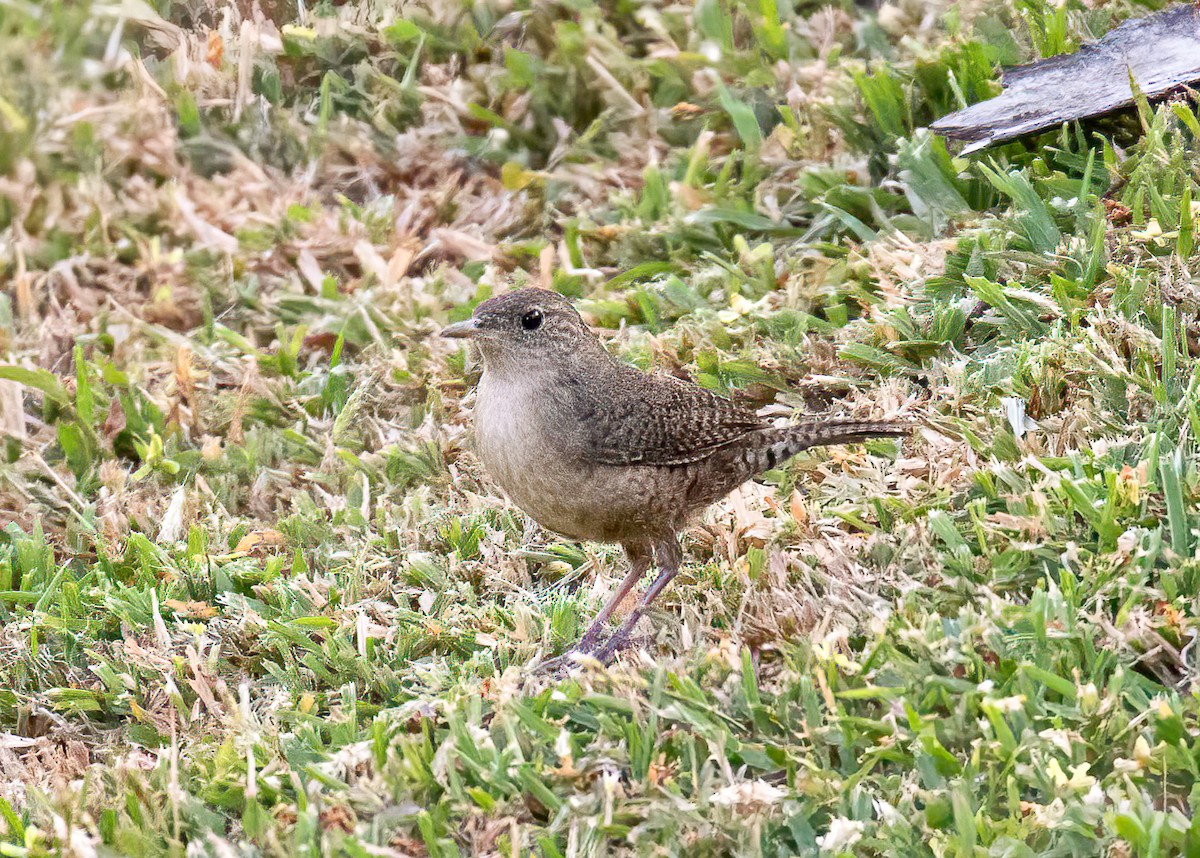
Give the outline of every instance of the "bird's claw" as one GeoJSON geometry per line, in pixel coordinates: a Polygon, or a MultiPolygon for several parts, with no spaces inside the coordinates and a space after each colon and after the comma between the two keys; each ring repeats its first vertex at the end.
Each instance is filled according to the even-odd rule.
{"type": "Polygon", "coordinates": [[[591,656],[599,662],[606,665],[612,660],[614,656],[628,647],[631,643],[629,631],[618,631],[601,647],[591,656]]]}
{"type": "Polygon", "coordinates": [[[573,654],[590,655],[602,647],[603,643],[602,637],[599,630],[593,629],[587,632],[575,645],[572,649],[568,651],[567,655],[573,654]]]}
{"type": "Polygon", "coordinates": [[[571,668],[589,662],[598,662],[606,665],[617,650],[611,648],[612,640],[602,641],[599,635],[592,635],[590,639],[586,636],[570,649],[562,654],[542,662],[537,671],[558,678],[564,677],[571,668]]]}

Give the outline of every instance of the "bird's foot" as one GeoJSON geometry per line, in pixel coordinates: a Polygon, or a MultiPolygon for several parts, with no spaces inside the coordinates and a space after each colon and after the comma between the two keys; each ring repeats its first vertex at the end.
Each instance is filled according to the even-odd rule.
{"type": "Polygon", "coordinates": [[[591,653],[581,652],[575,647],[566,652],[543,662],[535,668],[535,673],[541,674],[555,680],[565,678],[572,669],[581,666],[582,660],[590,660],[595,658],[591,653]]]}
{"type": "Polygon", "coordinates": [[[614,656],[630,646],[631,630],[623,629],[616,633],[601,647],[590,656],[605,665],[609,664],[614,656]]]}
{"type": "Polygon", "coordinates": [[[604,630],[603,626],[593,625],[567,654],[568,656],[572,654],[590,655],[597,651],[604,643],[604,630]]]}
{"type": "Polygon", "coordinates": [[[561,674],[565,669],[567,662],[567,654],[563,654],[558,656],[552,657],[540,662],[533,668],[532,673],[536,675],[539,674],[552,675],[556,676],[561,674]]]}
{"type": "Polygon", "coordinates": [[[536,672],[547,674],[556,679],[564,678],[571,668],[590,662],[608,666],[615,656],[629,647],[632,643],[631,630],[622,629],[613,634],[607,641],[601,642],[597,638],[590,641],[583,639],[574,647],[563,654],[541,663],[536,672]]]}
{"type": "Polygon", "coordinates": [[[546,660],[537,667],[537,672],[551,675],[557,678],[563,677],[573,667],[587,661],[595,660],[597,651],[605,645],[602,635],[594,631],[590,631],[570,649],[558,656],[546,660]]]}
{"type": "Polygon", "coordinates": [[[572,648],[562,655],[543,663],[539,669],[560,678],[566,674],[570,667],[581,663],[596,662],[602,665],[608,665],[615,655],[627,648],[631,642],[632,634],[644,609],[639,609],[633,613],[605,640],[604,635],[605,627],[600,623],[594,624],[572,648]]]}

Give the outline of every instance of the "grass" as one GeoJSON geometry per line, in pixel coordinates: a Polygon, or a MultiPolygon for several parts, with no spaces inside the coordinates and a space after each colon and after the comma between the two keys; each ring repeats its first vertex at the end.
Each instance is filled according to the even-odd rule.
{"type": "Polygon", "coordinates": [[[1167,856],[1200,852],[1200,702],[1196,690],[1200,379],[1195,373],[1200,120],[1189,97],[961,159],[922,129],[936,116],[998,92],[997,66],[1068,51],[1154,3],[1018,0],[867,8],[750,0],[663,2],[230,3],[183,0],[106,3],[0,3],[0,524],[0,855],[712,855],[1167,856]],[[910,441],[808,452],[717,506],[685,538],[686,568],[620,663],[551,681],[528,667],[567,648],[624,572],[612,547],[570,544],[539,530],[496,495],[470,449],[472,355],[432,334],[488,296],[517,283],[550,286],[575,298],[617,354],[779,413],[914,414],[923,426],[910,441]]]}

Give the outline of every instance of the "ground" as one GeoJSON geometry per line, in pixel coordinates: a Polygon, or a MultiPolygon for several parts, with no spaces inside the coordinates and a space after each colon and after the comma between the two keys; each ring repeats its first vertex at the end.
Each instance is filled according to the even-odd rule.
{"type": "Polygon", "coordinates": [[[964,157],[923,129],[936,117],[999,92],[999,67],[1069,51],[1161,3],[1013,0],[864,5],[766,0],[459,0],[10,2],[0,3],[0,759],[0,855],[714,855],[1162,856],[1200,851],[1200,698],[1196,697],[1200,392],[1196,273],[1200,122],[1189,95],[964,157]],[[568,647],[625,571],[614,547],[566,542],[538,529],[499,495],[471,452],[470,409],[477,359],[436,332],[492,293],[533,283],[569,294],[616,355],[645,368],[678,374],[775,415],[911,416],[920,423],[910,440],[809,451],[720,503],[685,536],[686,567],[618,663],[552,678],[535,667],[568,647]]]}

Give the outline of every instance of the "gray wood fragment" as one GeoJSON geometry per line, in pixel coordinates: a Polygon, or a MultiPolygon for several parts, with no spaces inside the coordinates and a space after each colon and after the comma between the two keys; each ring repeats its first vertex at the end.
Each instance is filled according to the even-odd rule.
{"type": "Polygon", "coordinates": [[[1003,94],[940,118],[931,127],[934,132],[950,138],[969,142],[964,154],[1075,120],[1103,115],[1134,103],[1129,77],[1148,98],[1153,99],[1200,80],[1200,9],[1189,2],[1143,18],[1131,20],[1113,29],[1099,41],[1082,47],[1074,54],[1057,56],[1007,70],[1002,74],[1003,94]]]}

